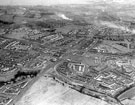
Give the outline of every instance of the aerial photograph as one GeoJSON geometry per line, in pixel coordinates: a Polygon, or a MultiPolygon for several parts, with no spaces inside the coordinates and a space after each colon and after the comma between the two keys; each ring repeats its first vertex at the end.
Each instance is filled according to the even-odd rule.
{"type": "Polygon", "coordinates": [[[135,105],[135,0],[0,0],[0,105],[135,105]]]}

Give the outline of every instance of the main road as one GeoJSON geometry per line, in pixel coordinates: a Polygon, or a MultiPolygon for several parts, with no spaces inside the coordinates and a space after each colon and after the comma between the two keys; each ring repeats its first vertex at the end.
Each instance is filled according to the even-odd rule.
{"type": "Polygon", "coordinates": [[[64,61],[60,59],[60,60],[57,61],[53,63],[48,61],[47,63],[46,61],[46,67],[41,70],[41,71],[35,78],[31,79],[27,86],[22,89],[21,90],[19,94],[13,97],[13,100],[7,105],[15,105],[15,103],[21,99],[21,98],[28,90],[40,77],[44,76],[45,73],[52,68],[56,67],[54,66],[61,62],[64,61]]]}

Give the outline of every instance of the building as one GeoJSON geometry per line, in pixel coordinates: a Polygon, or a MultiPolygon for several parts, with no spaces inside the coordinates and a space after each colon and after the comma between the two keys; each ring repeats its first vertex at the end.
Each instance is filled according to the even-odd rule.
{"type": "Polygon", "coordinates": [[[85,65],[83,64],[72,63],[70,64],[70,68],[71,68],[77,73],[83,73],[85,70],[85,65]]]}

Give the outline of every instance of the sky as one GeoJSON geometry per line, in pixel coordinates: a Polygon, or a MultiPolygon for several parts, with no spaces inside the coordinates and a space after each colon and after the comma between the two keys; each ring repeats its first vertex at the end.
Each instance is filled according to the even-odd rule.
{"type": "Polygon", "coordinates": [[[86,4],[88,0],[0,0],[0,5],[47,5],[62,4],[86,4]]]}
{"type": "Polygon", "coordinates": [[[93,2],[98,1],[103,1],[107,2],[108,1],[121,3],[124,4],[122,3],[126,4],[129,3],[133,3],[133,1],[134,1],[135,4],[135,0],[5,0],[0,0],[0,5],[48,5],[63,4],[86,4],[92,2],[90,1],[95,1],[93,2]]]}

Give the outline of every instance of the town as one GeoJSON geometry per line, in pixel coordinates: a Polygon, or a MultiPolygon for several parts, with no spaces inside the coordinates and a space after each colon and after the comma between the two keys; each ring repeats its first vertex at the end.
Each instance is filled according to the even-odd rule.
{"type": "MultiPolygon", "coordinates": [[[[7,7],[1,6],[0,9],[0,75],[0,105],[14,105],[17,97],[23,95],[24,90],[32,85],[32,81],[36,81],[36,78],[47,72],[51,68],[55,69],[49,74],[51,78],[63,85],[67,85],[71,88],[83,94],[97,98],[105,101],[109,103],[114,103],[122,105],[121,101],[131,98],[135,96],[135,54],[134,56],[135,48],[135,38],[134,34],[128,31],[104,26],[91,23],[83,22],[76,20],[67,20],[59,19],[56,14],[51,11],[46,12],[38,7],[35,8],[31,7],[7,7]]],[[[133,25],[129,23],[129,28],[133,27],[133,25]]]]}

